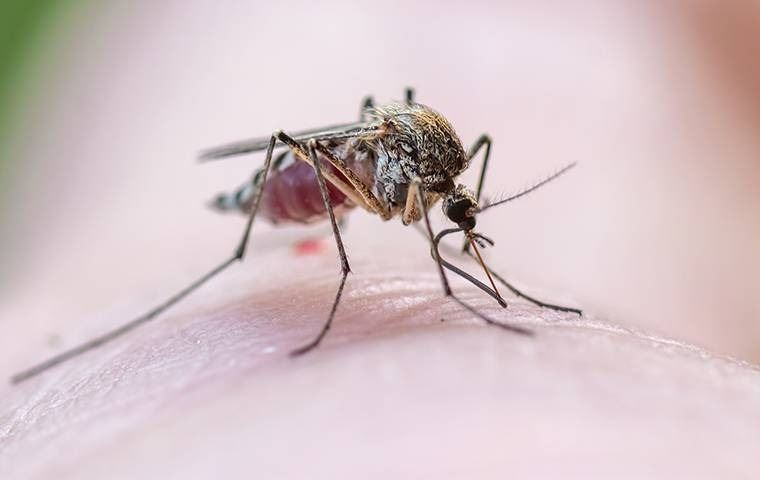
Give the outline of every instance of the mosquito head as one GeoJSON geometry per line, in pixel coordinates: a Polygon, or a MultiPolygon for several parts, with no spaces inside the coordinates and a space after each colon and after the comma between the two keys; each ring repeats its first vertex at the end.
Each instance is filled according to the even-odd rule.
{"type": "Polygon", "coordinates": [[[478,204],[474,194],[463,185],[460,184],[452,191],[444,196],[442,204],[443,211],[447,218],[448,218],[466,232],[472,231],[476,224],[476,214],[478,211],[478,204]]]}

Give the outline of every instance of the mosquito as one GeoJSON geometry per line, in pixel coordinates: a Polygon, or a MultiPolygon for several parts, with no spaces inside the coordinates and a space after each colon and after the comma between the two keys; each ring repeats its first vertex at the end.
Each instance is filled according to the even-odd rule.
{"type": "Polygon", "coordinates": [[[254,220],[261,214],[274,224],[307,223],[329,220],[339,256],[341,271],[339,284],[326,320],[318,334],[309,342],[291,352],[291,356],[301,355],[317,347],[330,329],[351,270],[339,228],[339,219],[351,209],[358,207],[387,221],[399,216],[404,225],[422,223],[445,295],[487,323],[521,335],[532,335],[532,330],[498,322],[483,314],[453,293],[446,272],[450,271],[469,281],[493,298],[503,307],[508,306],[496,287],[495,279],[515,294],[541,307],[582,315],[580,310],[540,301],[520,291],[486,265],[478,249],[494,244],[491,239],[475,231],[477,214],[527,194],[560,176],[576,164],[569,164],[552,175],[511,196],[480,206],[480,202],[493,140],[484,133],[466,150],[449,121],[434,109],[415,101],[413,89],[406,88],[404,101],[376,106],[371,95],[362,102],[359,121],[292,133],[279,130],[269,136],[241,141],[208,149],[199,154],[202,162],[265,150],[265,162],[246,183],[232,193],[218,195],[212,202],[212,207],[220,211],[236,211],[247,215],[247,223],[233,254],[211,270],[151,310],[113,330],[53,357],[12,377],[12,383],[22,382],[72,358],[101,346],[152,320],[205,283],[245,257],[254,220]],[[444,259],[439,252],[443,237],[461,232],[464,237],[463,253],[475,259],[483,269],[488,280],[488,285],[444,259]],[[475,192],[455,182],[482,150],[484,155],[475,192]],[[457,226],[434,234],[428,211],[439,200],[445,217],[457,226]]]}

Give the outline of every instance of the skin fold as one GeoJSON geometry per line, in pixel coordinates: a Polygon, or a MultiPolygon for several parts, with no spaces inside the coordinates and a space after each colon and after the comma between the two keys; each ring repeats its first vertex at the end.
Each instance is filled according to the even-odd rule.
{"type": "MultiPolygon", "coordinates": [[[[136,2],[81,15],[76,37],[58,40],[51,51],[40,95],[18,121],[13,154],[20,164],[2,238],[0,373],[3,378],[134,317],[186,285],[233,251],[245,219],[215,214],[202,207],[219,192],[236,188],[262,163],[259,155],[199,167],[191,162],[199,150],[228,140],[355,120],[362,95],[400,99],[404,85],[416,87],[418,99],[447,115],[467,147],[485,131],[495,140],[485,196],[509,194],[575,160],[580,164],[567,175],[520,200],[482,214],[476,230],[497,241],[483,256],[496,271],[539,299],[583,308],[584,318],[540,309],[507,294],[508,308],[450,274],[456,293],[493,319],[534,329],[530,338],[487,326],[444,296],[424,238],[398,221],[384,223],[357,210],[347,217],[344,239],[352,270],[332,329],[318,350],[292,360],[287,353],[314,338],[328,313],[338,280],[339,264],[327,225],[281,229],[257,223],[246,259],[150,324],[20,386],[0,385],[0,479],[183,478],[757,478],[760,446],[759,250],[760,162],[756,12],[753,3],[611,1],[573,4],[504,2],[377,4],[228,4],[197,2],[136,2]]],[[[448,250],[446,256],[485,282],[479,267],[448,250]]],[[[436,231],[450,226],[435,206],[432,221],[436,231]]],[[[474,187],[479,159],[460,181],[474,187]]]]}

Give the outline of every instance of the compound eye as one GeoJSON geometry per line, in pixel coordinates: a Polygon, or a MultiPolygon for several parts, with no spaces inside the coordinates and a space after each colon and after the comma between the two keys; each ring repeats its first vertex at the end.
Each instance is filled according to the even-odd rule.
{"type": "Polygon", "coordinates": [[[446,213],[447,217],[453,222],[457,224],[462,222],[467,219],[468,215],[467,216],[468,211],[472,205],[467,199],[463,199],[454,202],[449,205],[446,213]]]}

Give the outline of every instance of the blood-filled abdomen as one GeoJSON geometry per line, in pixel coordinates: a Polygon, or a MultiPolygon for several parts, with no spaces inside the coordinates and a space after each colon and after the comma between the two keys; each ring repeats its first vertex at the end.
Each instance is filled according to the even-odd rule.
{"type": "MultiPolygon", "coordinates": [[[[258,215],[267,218],[273,223],[293,222],[298,223],[309,223],[325,218],[327,213],[317,181],[316,173],[310,164],[300,161],[295,161],[290,157],[290,163],[280,168],[273,168],[268,175],[260,205],[258,215]]],[[[234,210],[249,214],[263,172],[259,171],[254,178],[254,182],[248,182],[231,194],[219,194],[211,204],[215,209],[226,211],[234,210]]],[[[340,190],[333,186],[325,178],[330,204],[337,216],[354,206],[340,190]]],[[[321,161],[323,172],[328,171],[349,185],[348,181],[329,162],[321,161]]]]}
{"type": "MultiPolygon", "coordinates": [[[[286,222],[309,223],[326,217],[327,213],[317,181],[316,173],[310,165],[304,162],[297,161],[282,169],[269,172],[260,206],[260,213],[274,223],[286,222]]],[[[330,203],[334,210],[347,206],[347,198],[344,194],[325,179],[330,203]]],[[[348,181],[329,163],[321,162],[323,172],[329,171],[349,185],[348,181]]]]}

